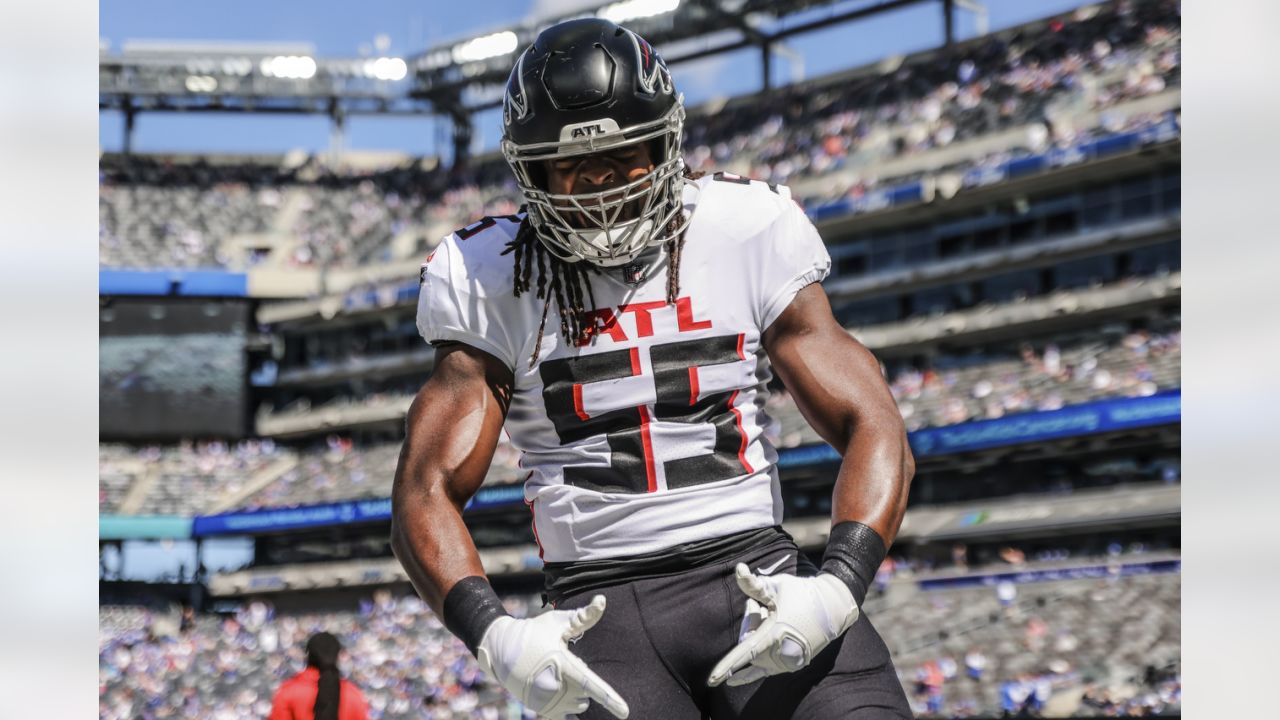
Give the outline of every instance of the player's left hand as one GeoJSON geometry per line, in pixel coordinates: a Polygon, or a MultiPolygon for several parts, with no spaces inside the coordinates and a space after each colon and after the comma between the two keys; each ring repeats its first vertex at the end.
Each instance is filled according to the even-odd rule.
{"type": "Polygon", "coordinates": [[[746,615],[738,644],[716,664],[709,677],[708,685],[714,687],[726,682],[731,686],[745,685],[769,676],[798,670],[808,665],[828,644],[842,635],[859,617],[859,609],[849,588],[837,577],[824,573],[811,578],[790,575],[762,576],[753,574],[746,565],[739,563],[736,568],[736,581],[748,598],[746,615]]]}

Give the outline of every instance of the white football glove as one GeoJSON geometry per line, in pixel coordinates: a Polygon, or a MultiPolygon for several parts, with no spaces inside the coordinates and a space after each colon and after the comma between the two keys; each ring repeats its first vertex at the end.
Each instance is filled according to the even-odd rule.
{"type": "Polygon", "coordinates": [[[738,644],[716,664],[709,677],[708,685],[713,687],[725,682],[731,686],[745,685],[769,676],[798,670],[806,666],[831,642],[841,636],[858,618],[859,610],[850,590],[838,577],[823,573],[811,578],[789,575],[761,576],[753,574],[744,563],[736,566],[736,577],[739,587],[749,597],[738,644]]]}
{"type": "Polygon", "coordinates": [[[533,618],[519,619],[508,616],[499,617],[487,628],[476,652],[480,667],[527,707],[542,716],[556,720],[585,711],[593,699],[618,718],[628,718],[629,710],[626,702],[579,658],[569,651],[567,643],[575,641],[600,620],[606,607],[605,596],[596,595],[588,605],[576,610],[553,610],[533,618]]]}

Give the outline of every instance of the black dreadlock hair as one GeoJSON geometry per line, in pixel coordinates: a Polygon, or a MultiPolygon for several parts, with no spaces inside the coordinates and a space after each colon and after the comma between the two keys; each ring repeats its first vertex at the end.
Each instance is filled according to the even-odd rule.
{"type": "MultiPolygon", "coordinates": [[[[546,251],[526,213],[513,241],[509,242],[502,254],[514,253],[514,274],[513,293],[518,297],[532,288],[531,282],[535,261],[537,266],[536,297],[544,301],[534,349],[529,361],[529,367],[533,367],[540,354],[541,342],[551,302],[554,297],[560,318],[560,331],[567,343],[576,343],[591,329],[586,326],[586,314],[595,308],[595,301],[590,282],[589,273],[600,273],[599,269],[585,262],[570,263],[563,261],[546,251]]],[[[673,217],[668,224],[669,239],[664,243],[668,258],[666,303],[675,304],[679,290],[679,271],[685,231],[679,228],[679,217],[673,217]]],[[[706,173],[691,171],[686,167],[682,177],[695,181],[706,173]]]]}
{"type": "Polygon", "coordinates": [[[341,646],[339,640],[328,632],[319,632],[310,637],[306,645],[307,659],[308,665],[319,670],[318,688],[313,712],[316,720],[337,720],[340,707],[341,680],[337,665],[341,646]]]}

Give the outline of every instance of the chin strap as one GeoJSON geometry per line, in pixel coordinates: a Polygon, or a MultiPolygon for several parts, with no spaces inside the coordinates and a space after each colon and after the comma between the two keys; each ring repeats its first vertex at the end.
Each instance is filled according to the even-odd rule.
{"type": "MultiPolygon", "coordinates": [[[[608,230],[590,230],[578,232],[578,236],[589,245],[603,253],[607,253],[615,237],[638,236],[647,238],[651,237],[654,226],[653,219],[647,219],[638,223],[619,224],[608,230]]],[[[614,267],[624,265],[631,262],[651,245],[648,241],[632,252],[615,258],[604,258],[588,261],[601,267],[614,267]]]]}

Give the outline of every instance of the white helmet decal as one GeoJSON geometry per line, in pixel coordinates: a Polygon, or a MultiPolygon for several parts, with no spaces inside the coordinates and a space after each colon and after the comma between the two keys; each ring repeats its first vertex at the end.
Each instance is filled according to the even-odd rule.
{"type": "Polygon", "coordinates": [[[639,84],[644,91],[651,95],[659,91],[668,94],[673,93],[673,86],[669,72],[664,63],[652,48],[648,42],[632,31],[627,29],[626,33],[631,40],[635,50],[639,84]]]}
{"type": "Polygon", "coordinates": [[[523,66],[527,52],[522,54],[518,60],[514,76],[517,87],[514,92],[509,84],[504,99],[504,122],[509,123],[515,120],[521,120],[528,115],[528,103],[524,85],[523,66]]]}

